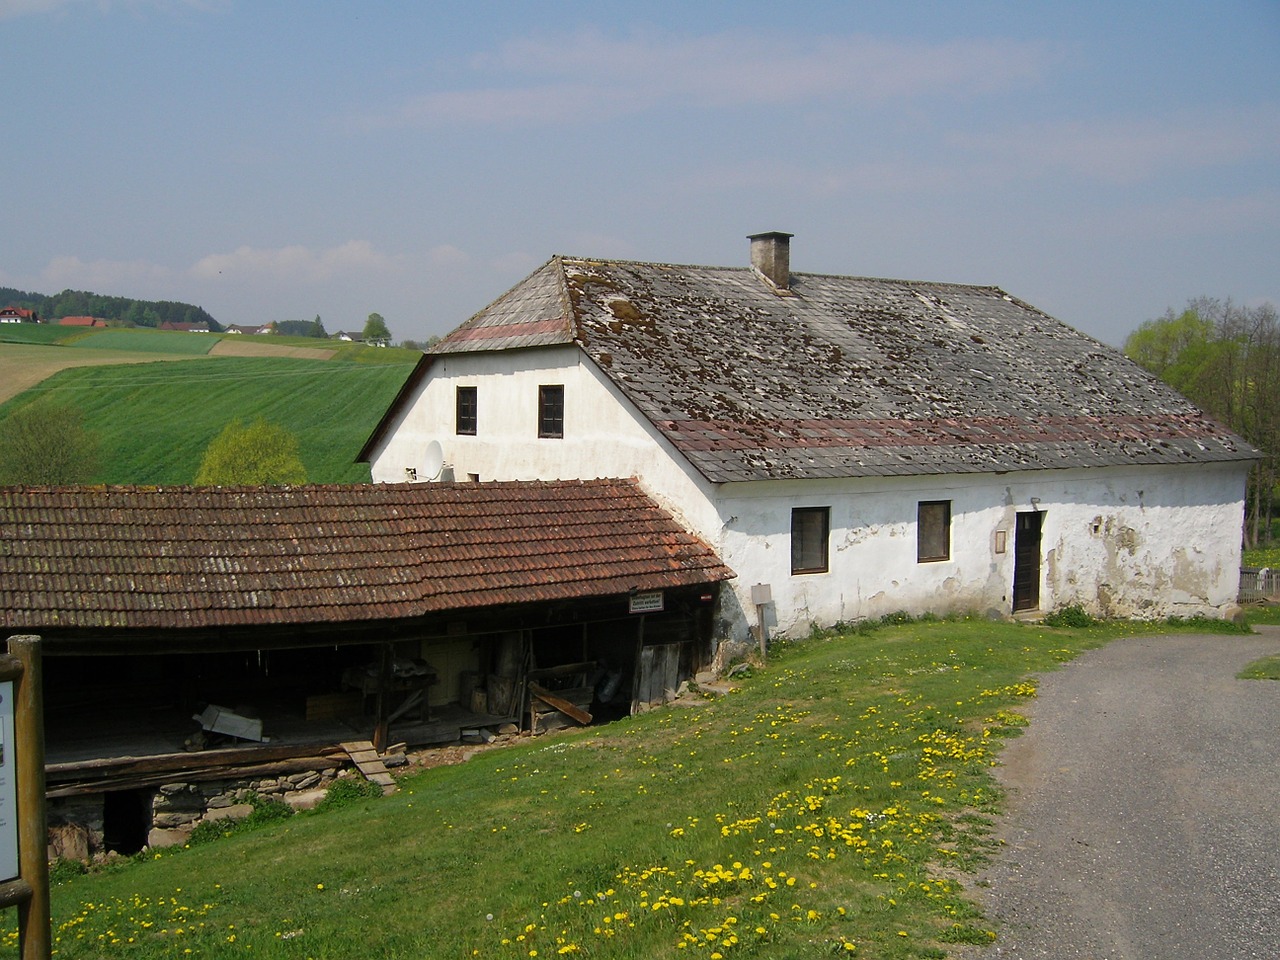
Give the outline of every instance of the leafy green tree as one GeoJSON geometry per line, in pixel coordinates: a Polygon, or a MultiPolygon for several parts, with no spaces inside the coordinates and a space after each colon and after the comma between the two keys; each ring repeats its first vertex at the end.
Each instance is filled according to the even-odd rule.
{"type": "Polygon", "coordinates": [[[365,343],[369,343],[385,345],[391,342],[391,334],[382,316],[377,313],[370,313],[362,333],[362,339],[365,343]]]}
{"type": "Polygon", "coordinates": [[[312,329],[309,335],[316,338],[327,339],[327,334],[321,319],[320,315],[317,314],[313,322],[312,329]]]}
{"type": "Polygon", "coordinates": [[[43,398],[21,408],[0,423],[0,484],[68,485],[90,483],[98,467],[99,451],[97,438],[85,428],[80,409],[43,398]]]}
{"type": "Polygon", "coordinates": [[[232,422],[208,445],[194,483],[203,486],[293,485],[306,483],[306,472],[300,458],[297,437],[284,428],[259,417],[249,424],[238,419],[232,422]]]}
{"type": "Polygon", "coordinates": [[[1124,352],[1264,452],[1251,472],[1246,507],[1245,546],[1256,547],[1269,539],[1275,514],[1277,478],[1280,473],[1280,322],[1272,304],[1244,308],[1230,301],[1203,297],[1189,301],[1186,310],[1176,315],[1171,308],[1163,317],[1143,323],[1125,342],[1124,352]]]}

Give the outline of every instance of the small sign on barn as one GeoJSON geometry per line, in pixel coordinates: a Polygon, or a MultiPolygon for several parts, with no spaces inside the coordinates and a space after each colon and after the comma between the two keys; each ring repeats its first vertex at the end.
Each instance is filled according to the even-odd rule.
{"type": "Polygon", "coordinates": [[[651,591],[633,594],[629,597],[629,612],[633,614],[663,612],[664,608],[664,591],[651,591]]]}

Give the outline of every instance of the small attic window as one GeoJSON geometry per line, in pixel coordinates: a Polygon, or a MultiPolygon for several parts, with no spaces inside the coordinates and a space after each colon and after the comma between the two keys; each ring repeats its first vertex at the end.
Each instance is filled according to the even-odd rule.
{"type": "Polygon", "coordinates": [[[458,386],[456,390],[456,402],[455,431],[457,435],[476,435],[478,423],[478,391],[476,386],[458,386]]]}
{"type": "Polygon", "coordinates": [[[538,423],[538,437],[543,438],[562,438],[564,434],[564,385],[540,385],[539,390],[538,423]]]}

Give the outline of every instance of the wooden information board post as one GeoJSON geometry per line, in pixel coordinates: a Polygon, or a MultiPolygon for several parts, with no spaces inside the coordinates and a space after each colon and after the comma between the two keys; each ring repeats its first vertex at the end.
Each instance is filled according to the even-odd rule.
{"type": "Polygon", "coordinates": [[[47,960],[51,955],[51,936],[46,827],[41,650],[38,636],[15,636],[8,639],[8,654],[0,654],[0,907],[17,906],[19,924],[19,955],[22,960],[47,960]]]}

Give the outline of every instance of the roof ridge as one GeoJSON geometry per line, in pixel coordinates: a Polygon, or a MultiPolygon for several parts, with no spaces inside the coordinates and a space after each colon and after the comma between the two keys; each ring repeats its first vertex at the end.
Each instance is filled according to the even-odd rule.
{"type": "MultiPolygon", "coordinates": [[[[969,290],[987,290],[999,292],[1002,296],[1012,296],[994,283],[968,283],[959,281],[914,279],[853,274],[792,270],[791,275],[797,277],[810,277],[819,279],[848,280],[863,282],[888,283],[909,286],[950,287],[969,290]]],[[[575,262],[609,264],[632,267],[650,267],[679,270],[696,270],[753,273],[755,268],[749,265],[732,266],[728,265],[696,264],[612,258],[588,257],[557,254],[551,259],[562,262],[575,262]]]]}

